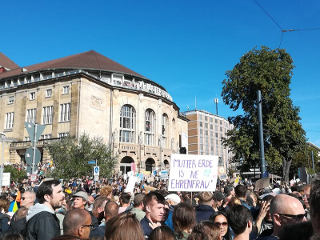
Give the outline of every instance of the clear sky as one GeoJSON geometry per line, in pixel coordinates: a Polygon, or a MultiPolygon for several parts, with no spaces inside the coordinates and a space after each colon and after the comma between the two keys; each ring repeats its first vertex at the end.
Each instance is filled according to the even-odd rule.
{"type": "Polygon", "coordinates": [[[87,1],[57,0],[51,1],[41,0],[2,0],[0,4],[1,11],[0,50],[20,66],[25,66],[82,52],[94,50],[116,61],[165,87],[182,111],[195,108],[195,95],[197,100],[197,108],[215,113],[214,98],[219,97],[219,114],[225,118],[236,114],[223,104],[221,97],[222,84],[226,70],[231,70],[243,54],[251,50],[256,46],[267,46],[272,49],[278,48],[281,40],[281,29],[315,29],[289,32],[284,33],[281,44],[293,58],[295,67],[291,87],[291,97],[295,105],[300,107],[301,122],[309,140],[320,147],[320,80],[320,0],[256,0],[273,19],[268,16],[254,0],[127,0],[97,0],[87,1]]]}

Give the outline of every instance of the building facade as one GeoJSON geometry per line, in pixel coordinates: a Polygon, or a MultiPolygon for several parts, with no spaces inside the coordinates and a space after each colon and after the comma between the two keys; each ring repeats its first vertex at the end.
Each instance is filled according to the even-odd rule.
{"type": "Polygon", "coordinates": [[[160,85],[94,51],[87,52],[22,68],[8,69],[0,73],[0,132],[4,132],[11,141],[5,161],[16,163],[23,161],[26,149],[31,146],[30,138],[24,126],[24,122],[38,123],[47,125],[37,145],[42,154],[42,161],[46,162],[51,160],[46,146],[49,142],[67,135],[78,137],[85,132],[91,136],[102,136],[105,142],[110,144],[114,151],[119,157],[119,169],[123,172],[131,171],[131,163],[135,163],[137,169],[150,171],[164,169],[169,167],[171,154],[178,152],[180,147],[187,146],[187,142],[183,142],[181,136],[187,134],[188,123],[184,115],[179,113],[179,109],[165,89],[160,85]]]}
{"type": "MultiPolygon", "coordinates": [[[[219,157],[219,167],[223,167],[224,173],[225,174],[228,167],[229,157],[228,147],[223,146],[222,139],[226,137],[227,131],[233,128],[233,125],[229,123],[226,119],[220,116],[201,110],[191,110],[184,113],[189,120],[188,125],[188,154],[210,155],[214,155],[219,157]]],[[[222,168],[221,170],[220,170],[222,175],[222,168]]]]}

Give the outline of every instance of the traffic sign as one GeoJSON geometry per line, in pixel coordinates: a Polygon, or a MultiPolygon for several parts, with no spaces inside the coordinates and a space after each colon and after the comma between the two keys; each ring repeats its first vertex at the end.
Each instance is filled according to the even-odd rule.
{"type": "MultiPolygon", "coordinates": [[[[33,161],[33,156],[34,152],[32,147],[31,147],[27,149],[25,153],[25,158],[26,162],[29,166],[27,168],[27,173],[28,171],[31,175],[31,168],[33,161]],[[30,169],[29,167],[30,165],[30,169]]],[[[35,165],[37,165],[40,161],[41,157],[41,153],[40,153],[39,149],[36,148],[35,151],[35,165]]]]}
{"type": "Polygon", "coordinates": [[[33,142],[35,137],[35,141],[37,142],[40,137],[46,126],[46,125],[37,124],[26,122],[24,122],[24,124],[28,133],[30,137],[30,141],[33,142]],[[36,134],[35,133],[35,125],[37,125],[36,134]]]}
{"type": "Polygon", "coordinates": [[[96,160],[92,160],[88,161],[89,166],[90,165],[92,165],[96,164],[96,160]]]}
{"type": "Polygon", "coordinates": [[[97,175],[94,176],[94,181],[99,181],[99,176],[97,175]]]}
{"type": "Polygon", "coordinates": [[[94,169],[94,176],[99,176],[99,166],[95,166],[94,169]]]}

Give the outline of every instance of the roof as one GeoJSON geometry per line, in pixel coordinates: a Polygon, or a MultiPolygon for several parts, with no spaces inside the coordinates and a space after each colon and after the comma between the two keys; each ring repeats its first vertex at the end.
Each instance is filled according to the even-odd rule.
{"type": "Polygon", "coordinates": [[[0,52],[0,67],[3,67],[10,70],[13,69],[19,68],[19,66],[10,59],[7,56],[0,52]]]}
{"type": "MultiPolygon", "coordinates": [[[[23,71],[24,74],[31,72],[48,69],[89,69],[102,70],[114,72],[118,72],[145,78],[145,77],[114,61],[92,50],[90,51],[73,55],[53,60],[45,62],[23,67],[27,71],[23,71]]],[[[0,73],[0,79],[21,74],[22,72],[22,68],[15,64],[15,69],[6,72],[0,73]]]]}

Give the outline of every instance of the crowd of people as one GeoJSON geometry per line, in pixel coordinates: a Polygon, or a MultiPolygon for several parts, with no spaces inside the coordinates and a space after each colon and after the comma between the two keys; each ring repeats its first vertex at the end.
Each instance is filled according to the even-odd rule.
{"type": "Polygon", "coordinates": [[[34,185],[27,181],[13,184],[10,188],[3,188],[0,200],[0,239],[9,240],[63,240],[67,239],[116,240],[230,240],[252,239],[265,240],[307,239],[320,240],[320,180],[314,180],[312,184],[274,186],[256,190],[253,184],[243,183],[236,185],[227,182],[218,185],[215,192],[167,192],[166,181],[155,181],[151,183],[144,181],[138,182],[132,190],[127,187],[127,182],[123,178],[105,179],[95,182],[91,178],[85,178],[79,179],[71,179],[66,181],[43,178],[40,184],[34,185]]]}

